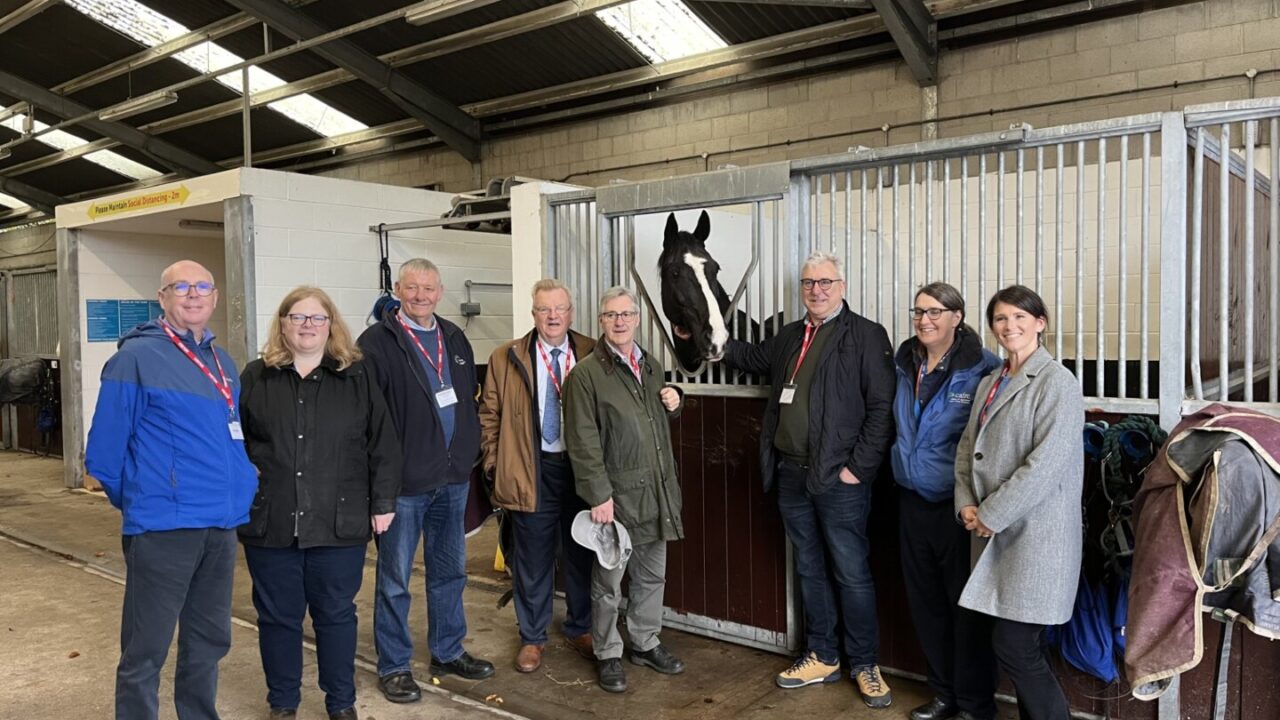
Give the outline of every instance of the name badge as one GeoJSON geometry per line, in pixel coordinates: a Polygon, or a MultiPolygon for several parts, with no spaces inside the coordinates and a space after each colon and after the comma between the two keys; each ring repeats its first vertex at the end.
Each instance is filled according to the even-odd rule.
{"type": "Polygon", "coordinates": [[[790,383],[786,383],[781,392],[779,402],[784,405],[789,405],[793,403],[795,395],[797,389],[797,385],[790,383]]]}
{"type": "Polygon", "coordinates": [[[244,437],[240,421],[233,420],[228,423],[229,430],[232,440],[244,441],[244,437]]]}
{"type": "Polygon", "coordinates": [[[458,401],[454,388],[450,386],[445,386],[435,394],[435,396],[438,407],[445,408],[455,405],[458,401]]]}

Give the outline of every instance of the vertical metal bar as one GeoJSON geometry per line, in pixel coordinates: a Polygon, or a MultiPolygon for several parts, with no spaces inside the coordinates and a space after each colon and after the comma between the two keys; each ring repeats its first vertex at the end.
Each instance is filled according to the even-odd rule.
{"type": "Polygon", "coordinates": [[[1076,313],[1075,342],[1075,374],[1083,389],[1084,345],[1084,243],[1085,161],[1085,140],[1077,141],[1076,154],[1076,248],[1076,293],[1075,297],[1076,313]]]}
{"type": "MultiPolygon", "coordinates": [[[[960,285],[963,295],[967,298],[966,305],[973,301],[968,285],[969,249],[968,245],[969,227],[968,219],[969,215],[968,208],[968,156],[962,156],[960,163],[961,178],[960,182],[961,192],[960,275],[960,285]]],[[[976,301],[980,303],[986,302],[986,298],[980,296],[976,301]]]]}
{"type": "Polygon", "coordinates": [[[782,205],[778,201],[774,201],[773,208],[774,213],[773,220],[774,270],[773,274],[774,288],[774,297],[773,302],[769,308],[769,318],[778,317],[773,327],[773,333],[777,333],[786,322],[785,306],[781,299],[783,290],[781,282],[783,268],[781,264],[782,259],[780,251],[783,236],[780,232],[781,223],[782,205]]]}
{"type": "Polygon", "coordinates": [[[987,199],[986,195],[987,175],[986,155],[979,155],[978,181],[978,281],[980,302],[985,303],[991,295],[986,288],[988,279],[986,247],[987,213],[987,199]]]}
{"type": "Polygon", "coordinates": [[[891,200],[893,205],[892,210],[893,232],[890,247],[892,254],[892,286],[890,300],[888,307],[892,318],[892,330],[891,343],[896,342],[898,335],[898,318],[900,314],[895,310],[900,297],[900,276],[898,242],[901,227],[900,216],[900,204],[898,194],[900,178],[900,165],[895,164],[893,167],[891,200]]]}
{"type": "Polygon", "coordinates": [[[877,233],[876,256],[876,318],[878,322],[884,324],[883,309],[884,277],[884,249],[889,236],[885,232],[883,206],[884,197],[883,188],[883,179],[884,168],[879,166],[876,170],[876,223],[877,233]]]}
{"type": "Polygon", "coordinates": [[[1118,294],[1118,374],[1117,397],[1122,398],[1129,397],[1126,389],[1127,379],[1126,355],[1127,339],[1127,315],[1129,307],[1127,303],[1127,225],[1128,167],[1129,163],[1128,152],[1129,135],[1124,135],[1120,137],[1119,180],[1120,191],[1118,209],[1119,217],[1118,240],[1118,267],[1119,271],[1118,294]]]}
{"type": "Polygon", "coordinates": [[[1035,253],[1035,280],[1037,292],[1043,292],[1044,279],[1043,274],[1044,230],[1044,146],[1038,146],[1036,156],[1036,230],[1035,253]]]}
{"type": "Polygon", "coordinates": [[[1063,316],[1063,294],[1065,251],[1065,218],[1064,213],[1065,191],[1065,162],[1066,146],[1058,143],[1055,147],[1056,161],[1056,201],[1055,205],[1056,221],[1055,232],[1056,250],[1055,273],[1055,319],[1057,324],[1055,354],[1055,358],[1061,360],[1063,356],[1063,347],[1065,318],[1063,316]]]}
{"type": "MultiPolygon", "coordinates": [[[[845,220],[844,224],[845,234],[845,249],[844,258],[847,275],[852,273],[853,259],[853,243],[852,239],[853,229],[853,173],[850,169],[845,176],[845,220]]],[[[846,293],[849,293],[849,283],[846,283],[846,293]]],[[[860,307],[859,312],[863,312],[860,307]]]]}
{"type": "MultiPolygon", "coordinates": [[[[943,191],[942,240],[942,271],[941,276],[944,281],[951,282],[951,265],[950,242],[952,230],[951,225],[951,219],[952,215],[950,207],[951,196],[950,189],[951,180],[950,159],[942,159],[943,171],[943,191]]],[[[961,290],[962,296],[965,290],[962,286],[961,290]]]]}
{"type": "MultiPolygon", "coordinates": [[[[916,172],[916,165],[913,161],[909,166],[909,176],[907,192],[908,196],[908,251],[907,274],[907,288],[910,292],[915,288],[916,260],[917,255],[916,210],[917,181],[916,172]]],[[[895,292],[893,312],[896,319],[901,310],[900,296],[895,292]]],[[[897,342],[896,333],[893,342],[897,342]]]]}
{"type": "MultiPolygon", "coordinates": [[[[1201,297],[1202,293],[1202,259],[1205,176],[1204,172],[1206,131],[1204,126],[1196,128],[1193,187],[1193,200],[1190,257],[1191,266],[1190,288],[1190,326],[1189,349],[1192,386],[1194,398],[1198,400],[1205,399],[1202,379],[1200,334],[1202,321],[1201,297]]],[[[1167,303],[1170,297],[1162,291],[1161,308],[1167,303]]],[[[1162,231],[1162,267],[1164,246],[1168,235],[1162,231]]],[[[1164,346],[1163,335],[1166,329],[1162,325],[1161,336],[1162,354],[1164,346]]],[[[1162,146],[1168,144],[1162,138],[1162,146]]],[[[1163,278],[1160,283],[1164,286],[1165,282],[1163,278]]],[[[1162,324],[1164,314],[1162,310],[1162,324]]]]}
{"type": "Polygon", "coordinates": [[[789,243],[788,248],[784,289],[787,295],[786,302],[791,311],[787,314],[789,318],[799,318],[801,313],[800,292],[792,285],[798,282],[798,270],[803,259],[812,251],[813,236],[809,234],[810,225],[811,177],[807,175],[803,175],[793,179],[788,224],[795,232],[789,232],[787,236],[795,238],[794,244],[789,243]]]}
{"type": "MultiPolygon", "coordinates": [[[[926,213],[925,226],[925,264],[924,283],[935,281],[933,265],[933,248],[934,242],[933,235],[934,231],[933,208],[934,162],[930,160],[925,163],[926,178],[925,183],[925,209],[926,213]]],[[[915,285],[910,289],[915,292],[915,285]]]]}
{"type": "Polygon", "coordinates": [[[1254,185],[1255,161],[1254,152],[1256,143],[1257,121],[1251,119],[1245,123],[1245,177],[1243,185],[1245,198],[1244,280],[1239,289],[1244,297],[1244,402],[1253,402],[1253,372],[1254,360],[1253,356],[1255,323],[1254,312],[1254,285],[1255,263],[1254,249],[1255,217],[1255,189],[1254,185]]]}
{"type": "Polygon", "coordinates": [[[1150,199],[1151,133],[1146,131],[1143,135],[1142,161],[1141,220],[1141,286],[1139,329],[1141,346],[1140,353],[1140,398],[1150,399],[1149,382],[1149,313],[1150,291],[1150,199]]]}
{"type": "Polygon", "coordinates": [[[996,226],[996,285],[998,290],[1005,287],[1005,275],[1004,271],[1006,259],[1005,250],[1006,229],[1005,224],[1005,183],[1006,165],[1005,154],[1002,150],[997,152],[997,209],[995,222],[996,226]]]}
{"type": "Polygon", "coordinates": [[[241,110],[242,120],[242,139],[243,167],[252,167],[252,146],[251,101],[252,93],[250,88],[249,75],[250,67],[244,67],[241,73],[242,91],[242,106],[241,110]]]}
{"type": "MultiPolygon", "coordinates": [[[[1025,163],[1024,152],[1023,148],[1017,148],[1016,153],[1016,190],[1015,211],[1016,225],[1015,229],[1016,255],[1016,278],[1018,284],[1024,284],[1024,215],[1025,211],[1024,190],[1024,167],[1025,163]]],[[[1039,286],[1035,290],[1040,291],[1039,286]]]]}
{"type": "Polygon", "coordinates": [[[1186,312],[1185,296],[1186,290],[1186,162],[1186,131],[1182,113],[1164,113],[1161,132],[1161,191],[1160,314],[1160,425],[1171,431],[1180,419],[1184,387],[1186,312]]]}
{"type": "Polygon", "coordinates": [[[1220,168],[1219,179],[1219,222],[1217,243],[1220,249],[1219,268],[1219,370],[1219,399],[1225,402],[1229,399],[1229,329],[1231,312],[1230,299],[1230,163],[1230,123],[1221,124],[1219,155],[1220,168]]]}
{"type": "Polygon", "coordinates": [[[1277,348],[1280,343],[1280,283],[1280,118],[1272,118],[1270,124],[1270,205],[1269,209],[1270,223],[1270,261],[1268,314],[1269,318],[1269,402],[1280,401],[1279,385],[1280,381],[1280,363],[1277,356],[1277,348]]]}
{"type": "MultiPolygon", "coordinates": [[[[860,271],[861,303],[860,312],[865,315],[869,312],[868,303],[867,240],[867,180],[868,174],[865,168],[860,171],[860,184],[859,191],[860,213],[859,221],[860,237],[860,271]]],[[[877,225],[877,234],[880,229],[877,225]]]]}
{"type": "Polygon", "coordinates": [[[1106,191],[1107,139],[1105,136],[1098,139],[1098,151],[1097,254],[1098,263],[1096,309],[1095,348],[1096,355],[1095,367],[1096,397],[1105,397],[1105,306],[1106,244],[1105,240],[1106,230],[1106,191]]]}
{"type": "Polygon", "coordinates": [[[834,172],[828,176],[828,191],[829,195],[828,216],[828,220],[829,226],[828,231],[829,247],[828,251],[835,255],[836,250],[835,243],[836,211],[836,176],[834,172]]]}

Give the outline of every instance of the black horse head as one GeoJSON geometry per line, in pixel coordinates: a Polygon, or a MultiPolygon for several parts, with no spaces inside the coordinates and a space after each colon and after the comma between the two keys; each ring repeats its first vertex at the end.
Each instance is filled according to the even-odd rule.
{"type": "Polygon", "coordinates": [[[705,360],[719,360],[729,336],[723,316],[730,303],[729,297],[717,279],[720,267],[704,247],[710,232],[710,218],[703,210],[693,233],[680,230],[674,214],[670,214],[666,224],[663,250],[658,261],[663,312],[672,325],[678,361],[691,373],[705,360]]]}

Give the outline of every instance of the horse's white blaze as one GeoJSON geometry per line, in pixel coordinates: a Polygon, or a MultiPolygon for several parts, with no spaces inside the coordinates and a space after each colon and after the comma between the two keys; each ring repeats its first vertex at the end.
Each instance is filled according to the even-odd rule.
{"type": "Polygon", "coordinates": [[[711,344],[717,352],[722,351],[729,337],[723,318],[719,311],[719,305],[710,287],[705,274],[705,268],[706,260],[691,253],[685,253],[684,258],[685,263],[692,269],[706,300],[709,318],[709,324],[712,329],[711,344]]]}

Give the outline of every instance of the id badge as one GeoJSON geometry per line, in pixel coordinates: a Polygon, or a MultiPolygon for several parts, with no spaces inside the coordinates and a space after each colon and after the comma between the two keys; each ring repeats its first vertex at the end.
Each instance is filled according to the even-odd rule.
{"type": "Polygon", "coordinates": [[[783,386],[779,400],[780,404],[789,405],[793,403],[797,388],[796,384],[788,383],[783,386]]]}
{"type": "Polygon", "coordinates": [[[436,401],[439,408],[446,408],[455,405],[458,401],[454,388],[451,386],[445,386],[438,391],[435,395],[436,401]]]}
{"type": "Polygon", "coordinates": [[[233,440],[244,441],[244,436],[242,430],[241,423],[236,420],[231,420],[228,424],[230,435],[233,440]]]}

